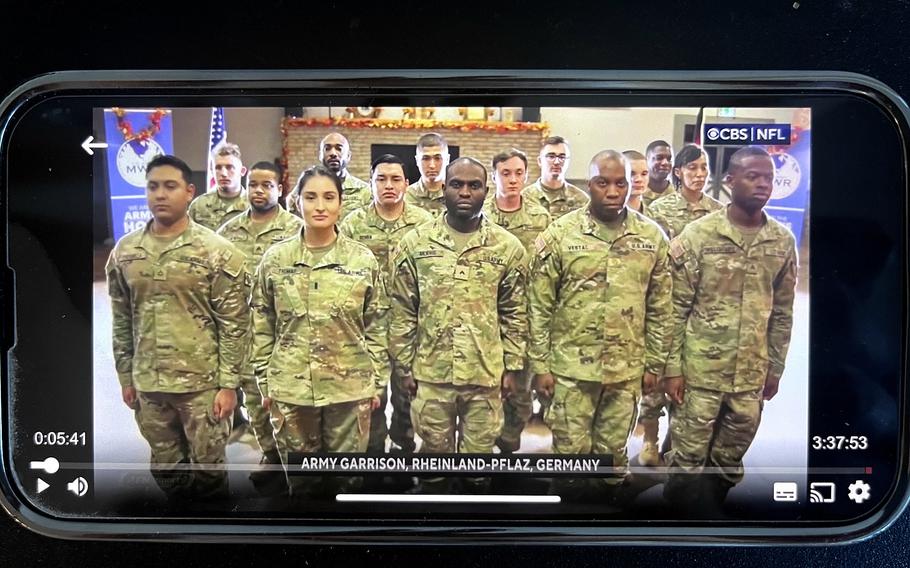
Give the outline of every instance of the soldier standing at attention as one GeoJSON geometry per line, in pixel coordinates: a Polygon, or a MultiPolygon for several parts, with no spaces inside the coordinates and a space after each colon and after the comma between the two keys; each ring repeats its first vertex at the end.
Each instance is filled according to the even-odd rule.
{"type": "Polygon", "coordinates": [[[189,208],[189,216],[197,223],[215,231],[226,222],[244,211],[247,206],[246,192],[241,183],[247,169],[242,165],[240,149],[236,144],[224,143],[216,147],[214,160],[216,181],[216,191],[203,194],[192,201],[189,208]]]}
{"type": "MultiPolygon", "coordinates": [[[[341,210],[342,192],[341,181],[332,171],[317,165],[303,172],[297,188],[299,210],[303,215],[303,228],[296,236],[272,246],[264,255],[257,272],[252,298],[253,337],[251,363],[263,394],[263,407],[270,409],[280,455],[287,468],[289,452],[366,452],[370,427],[370,412],[377,407],[390,373],[387,349],[387,299],[378,262],[368,248],[336,232],[335,226],[341,210]]],[[[324,491],[327,495],[355,490],[362,480],[355,477],[327,478],[320,489],[319,479],[309,476],[289,476],[290,496],[297,499],[324,491]]]]}
{"type": "MultiPolygon", "coordinates": [[[[216,233],[233,243],[246,256],[246,271],[253,275],[265,251],[273,244],[294,236],[300,229],[302,221],[277,205],[282,191],[280,181],[282,177],[281,170],[273,163],[261,160],[249,169],[248,188],[249,208],[223,225],[216,233]]],[[[241,383],[243,403],[247,410],[254,433],[263,455],[260,464],[280,468],[281,463],[268,412],[262,408],[262,398],[251,367],[244,369],[241,383]]],[[[250,478],[256,487],[269,493],[272,486],[285,486],[284,474],[279,471],[267,469],[251,473],[250,478]]]]}
{"type": "Polygon", "coordinates": [[[627,206],[630,210],[638,212],[644,215],[648,216],[647,207],[641,199],[648,186],[649,172],[646,159],[640,152],[633,150],[627,150],[622,153],[630,163],[630,194],[627,206]]]}
{"type": "MultiPolygon", "coordinates": [[[[494,195],[486,200],[483,211],[492,222],[504,228],[519,239],[527,252],[529,262],[534,240],[551,222],[550,214],[541,206],[522,198],[521,191],[527,181],[527,156],[519,150],[513,148],[496,154],[492,159],[493,179],[496,190],[494,195]]],[[[518,374],[517,392],[503,400],[504,424],[502,432],[495,442],[502,453],[511,453],[519,450],[522,432],[532,413],[532,401],[529,376],[525,362],[524,370],[518,374]]]]}
{"type": "MultiPolygon", "coordinates": [[[[371,205],[356,210],[339,225],[340,233],[368,247],[377,259],[384,283],[388,286],[391,273],[391,253],[406,233],[416,226],[432,220],[433,216],[419,207],[406,204],[404,198],[408,180],[404,172],[404,162],[397,156],[386,154],[376,159],[371,166],[371,180],[373,199],[371,205]]],[[[393,365],[391,380],[391,397],[393,410],[391,422],[391,428],[387,427],[385,411],[389,395],[383,390],[380,405],[373,412],[370,425],[370,441],[368,447],[369,453],[384,453],[386,436],[392,439],[392,451],[413,452],[415,448],[414,433],[410,415],[410,393],[403,388],[400,374],[393,365]]]]}
{"type": "MultiPolygon", "coordinates": [[[[339,220],[341,220],[354,210],[370,203],[371,199],[369,184],[350,174],[347,169],[352,157],[352,153],[349,141],[342,134],[335,132],[327,135],[320,143],[318,151],[318,158],[322,165],[337,176],[341,182],[343,195],[342,204],[339,220]]],[[[298,192],[300,187],[299,182],[294,190],[286,197],[287,210],[300,217],[301,213],[297,207],[299,200],[298,192]]]]}
{"type": "Polygon", "coordinates": [[[646,205],[659,198],[673,192],[673,188],[668,178],[671,173],[673,164],[671,144],[663,140],[654,140],[647,146],[645,154],[649,170],[648,187],[642,197],[642,202],[646,205]]]}
{"type": "Polygon", "coordinates": [[[441,135],[434,133],[429,133],[421,136],[418,140],[416,146],[416,162],[421,175],[418,181],[408,186],[405,199],[408,204],[417,206],[435,215],[445,213],[445,204],[443,194],[445,179],[445,172],[450,160],[450,156],[447,142],[441,135]]]}
{"type": "MultiPolygon", "coordinates": [[[[446,213],[406,234],[395,256],[391,291],[392,313],[389,337],[392,357],[405,376],[404,383],[413,394],[411,414],[416,434],[422,439],[422,453],[490,453],[503,425],[502,399],[515,393],[518,376],[524,365],[527,328],[525,286],[527,261],[522,243],[504,229],[490,222],[481,212],[487,192],[485,167],[473,158],[459,158],[447,166],[445,192],[446,213]],[[463,434],[456,449],[456,429],[463,434]]],[[[448,486],[447,478],[424,479],[416,490],[422,492],[444,492],[448,486]]],[[[486,492],[490,479],[463,479],[463,489],[468,492],[486,492]]]]}
{"type": "MultiPolygon", "coordinates": [[[[695,145],[685,145],[676,156],[672,174],[675,190],[652,202],[648,209],[648,216],[660,225],[671,239],[678,235],[691,222],[717,210],[723,209],[723,204],[704,193],[710,172],[706,154],[701,148],[695,145]]],[[[663,409],[667,404],[664,393],[660,391],[642,398],[639,422],[644,432],[644,444],[638,461],[645,466],[656,466],[661,464],[661,452],[658,447],[658,438],[659,418],[664,414],[663,409]]]]}
{"type": "Polygon", "coordinates": [[[242,253],[226,240],[191,220],[186,213],[196,189],[189,181],[192,172],[185,162],[173,156],[157,156],[146,165],[146,196],[153,218],[146,226],[121,238],[112,251],[106,267],[113,322],[113,352],[124,403],[134,410],[139,430],[151,447],[151,475],[170,499],[209,499],[227,497],[227,475],[224,467],[225,451],[249,330],[249,310],[247,304],[250,282],[242,253]]]}
{"type": "Polygon", "coordinates": [[[649,216],[663,228],[670,239],[680,234],[684,227],[693,221],[715,211],[722,209],[724,204],[704,193],[710,173],[707,157],[703,149],[698,146],[689,144],[684,146],[675,157],[672,178],[675,190],[652,202],[649,207],[649,216]]]}
{"type": "Polygon", "coordinates": [[[771,157],[761,148],[745,147],[732,154],[726,179],[732,189],[731,204],[688,225],[669,245],[673,277],[673,346],[665,369],[664,390],[676,405],[671,426],[672,446],[668,461],[671,469],[663,495],[675,505],[699,510],[721,506],[730,488],[743,479],[743,458],[759,427],[763,403],[776,395],[784,368],[791,332],[798,261],[793,233],[762,211],[772,193],[774,168],[771,157]],[[702,473],[705,466],[720,469],[717,475],[702,473]]]}
{"type": "Polygon", "coordinates": [[[583,207],[588,203],[589,199],[585,192],[565,180],[570,161],[570,150],[567,142],[562,136],[551,136],[544,140],[537,159],[538,164],[541,169],[541,177],[534,183],[524,188],[521,194],[529,201],[543,206],[555,220],[572,211],[583,207]]]}
{"type": "Polygon", "coordinates": [[[529,357],[538,395],[552,399],[546,418],[553,435],[554,454],[610,454],[618,477],[588,481],[583,478],[554,479],[551,491],[571,499],[587,498],[590,492],[620,503],[625,496],[621,488],[628,473],[627,442],[636,418],[639,395],[653,391],[665,364],[669,346],[671,283],[667,253],[667,239],[656,224],[626,207],[629,190],[629,163],[620,153],[608,149],[595,155],[590,162],[588,187],[591,197],[588,207],[571,213],[554,222],[536,241],[536,256],[532,268],[529,290],[530,332],[529,357]]]}

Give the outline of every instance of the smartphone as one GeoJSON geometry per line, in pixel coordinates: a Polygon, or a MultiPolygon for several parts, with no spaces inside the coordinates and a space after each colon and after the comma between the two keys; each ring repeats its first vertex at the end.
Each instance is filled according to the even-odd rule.
{"type": "Polygon", "coordinates": [[[716,542],[781,543],[851,541],[884,529],[907,502],[906,278],[907,107],[889,88],[865,76],[842,73],[609,73],[586,71],[322,72],[305,73],[67,72],[41,76],[8,95],[0,108],[0,154],[7,220],[3,321],[3,505],[32,530],[63,538],[280,539],[328,542],[716,542]]]}

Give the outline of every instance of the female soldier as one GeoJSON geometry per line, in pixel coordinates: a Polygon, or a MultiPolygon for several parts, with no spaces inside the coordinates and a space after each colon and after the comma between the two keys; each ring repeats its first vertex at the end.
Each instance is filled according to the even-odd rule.
{"type": "MultiPolygon", "coordinates": [[[[307,169],[298,180],[298,206],[304,221],[301,233],[268,249],[258,267],[252,298],[253,321],[252,364],[264,396],[263,407],[269,407],[283,464],[287,469],[289,453],[365,452],[369,434],[370,412],[377,405],[390,373],[387,351],[386,322],[387,298],[377,261],[368,248],[338,233],[335,226],[341,211],[342,188],[338,177],[321,165],[307,169]]],[[[358,477],[325,478],[324,487],[318,489],[319,476],[289,476],[290,494],[297,498],[324,491],[329,494],[354,490],[361,484],[358,477]]]]}
{"type": "MultiPolygon", "coordinates": [[[[648,209],[647,214],[651,219],[658,223],[671,239],[679,235],[688,224],[712,212],[724,208],[723,204],[704,193],[710,173],[707,157],[703,149],[696,145],[689,144],[683,147],[676,155],[672,172],[672,179],[677,190],[652,202],[648,209]]],[[[656,392],[644,397],[641,402],[639,424],[644,433],[643,445],[639,458],[640,465],[652,467],[660,465],[662,454],[669,450],[669,437],[665,442],[664,447],[658,451],[658,419],[664,414],[662,409],[667,404],[663,392],[656,392]]]]}

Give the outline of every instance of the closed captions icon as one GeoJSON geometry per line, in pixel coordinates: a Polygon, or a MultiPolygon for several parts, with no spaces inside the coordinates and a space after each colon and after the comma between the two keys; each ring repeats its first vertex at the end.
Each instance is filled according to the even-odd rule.
{"type": "Polygon", "coordinates": [[[797,502],[798,486],[796,482],[775,482],[773,486],[773,497],[775,502],[797,502]]]}

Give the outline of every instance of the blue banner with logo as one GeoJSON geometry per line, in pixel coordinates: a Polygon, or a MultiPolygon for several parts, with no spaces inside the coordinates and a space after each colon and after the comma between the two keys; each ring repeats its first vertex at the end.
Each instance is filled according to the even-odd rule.
{"type": "Polygon", "coordinates": [[[774,185],[771,198],[766,206],[765,211],[790,229],[796,238],[798,247],[801,241],[809,199],[811,170],[811,159],[810,150],[811,130],[807,129],[796,133],[796,139],[788,146],[774,146],[766,148],[771,154],[775,168],[774,185]]]}
{"type": "Polygon", "coordinates": [[[145,199],[145,180],[146,164],[158,154],[173,154],[173,125],[170,111],[162,109],[117,109],[104,109],[105,139],[107,146],[108,183],[110,191],[112,228],[115,241],[131,231],[141,227],[152,217],[145,199]]]}

